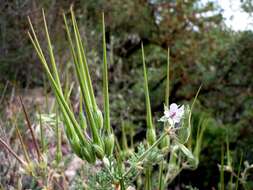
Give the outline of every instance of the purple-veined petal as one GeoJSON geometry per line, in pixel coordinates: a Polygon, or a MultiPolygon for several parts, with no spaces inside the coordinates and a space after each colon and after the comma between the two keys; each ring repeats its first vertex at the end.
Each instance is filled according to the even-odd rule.
{"type": "Polygon", "coordinates": [[[184,112],[184,105],[182,105],[177,111],[177,116],[178,114],[181,118],[183,116],[184,112]]]}
{"type": "Polygon", "coordinates": [[[172,112],[176,112],[178,109],[178,105],[176,103],[172,103],[170,106],[170,107],[169,111],[172,112]]]}
{"type": "Polygon", "coordinates": [[[169,108],[165,106],[164,109],[164,116],[159,119],[159,121],[166,122],[168,122],[170,125],[175,127],[176,123],[178,125],[180,122],[184,114],[184,105],[180,106],[179,107],[176,103],[172,103],[169,108]]]}

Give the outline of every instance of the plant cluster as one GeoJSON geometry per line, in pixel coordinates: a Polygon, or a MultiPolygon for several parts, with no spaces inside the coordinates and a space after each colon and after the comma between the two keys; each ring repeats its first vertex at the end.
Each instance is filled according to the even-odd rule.
{"type": "Polygon", "coordinates": [[[159,132],[155,127],[152,115],[149,95],[148,80],[145,61],[144,50],[142,45],[142,54],[144,81],[144,86],[146,105],[146,138],[143,145],[139,147],[137,153],[133,150],[128,151],[123,149],[119,146],[115,146],[120,139],[115,138],[110,122],[110,114],[108,84],[107,58],[105,34],[104,15],[103,19],[103,98],[104,106],[103,113],[98,107],[94,93],[83,43],[78,28],[73,9],[71,8],[71,27],[69,27],[67,17],[63,14],[65,26],[79,86],[81,92],[79,106],[78,118],[73,111],[69,98],[70,90],[65,94],[62,88],[49,33],[47,27],[44,11],[43,12],[43,17],[49,56],[50,61],[47,61],[46,57],[41,48],[31,21],[29,21],[32,32],[28,34],[44,68],[56,98],[64,125],[65,132],[74,153],[91,164],[96,166],[96,161],[102,161],[103,168],[98,176],[100,183],[96,183],[100,189],[106,186],[117,189],[126,189],[140,174],[145,173],[144,187],[149,190],[156,186],[163,190],[184,169],[195,169],[198,165],[204,127],[198,129],[194,147],[189,140],[191,137],[191,117],[194,104],[198,94],[196,96],[191,107],[184,105],[180,107],[174,103],[169,106],[169,53],[168,51],[167,81],[165,99],[165,108],[164,115],[159,121],[163,123],[163,129],[159,132]],[[152,184],[153,171],[155,166],[159,166],[158,184],[152,184]]]}
{"type": "MultiPolygon", "coordinates": [[[[12,126],[17,124],[17,116],[10,122],[3,116],[0,124],[7,127],[0,131],[3,137],[0,142],[22,165],[20,172],[32,176],[31,188],[41,181],[45,182],[37,187],[53,188],[51,174],[59,176],[67,169],[60,166],[62,164],[67,167],[68,157],[74,154],[66,153],[64,144],[67,136],[72,151],[82,159],[89,162],[89,169],[95,174],[86,179],[83,168],[79,170],[74,181],[70,186],[80,190],[83,186],[90,189],[130,188],[134,186],[138,189],[164,187],[171,183],[176,176],[184,169],[195,169],[200,161],[199,170],[183,172],[173,185],[179,184],[193,190],[192,186],[184,186],[181,182],[195,185],[201,189],[208,189],[214,186],[220,188],[251,189],[251,165],[245,162],[245,173],[240,152],[244,152],[244,160],[252,160],[252,151],[249,147],[253,144],[251,136],[252,110],[252,78],[250,69],[252,64],[252,42],[253,36],[251,31],[233,32],[221,24],[223,20],[219,8],[210,2],[202,4],[200,0],[177,1],[154,1],[114,0],[108,1],[78,0],[72,1],[75,5],[76,18],[73,11],[65,16],[63,26],[66,30],[62,30],[62,22],[58,22],[59,10],[64,9],[71,2],[53,1],[25,1],[15,0],[11,2],[6,1],[0,9],[1,32],[0,81],[7,78],[24,86],[45,85],[43,91],[48,92],[47,83],[42,81],[43,72],[39,72],[42,65],[45,69],[55,95],[58,105],[47,114],[42,114],[36,109],[37,120],[49,124],[56,138],[46,138],[47,132],[44,127],[40,127],[39,134],[34,133],[32,143],[26,141],[31,135],[26,135],[21,122],[16,130],[12,126]],[[192,114],[193,106],[170,104],[168,102],[181,102],[193,99],[199,82],[203,84],[197,107],[192,114]],[[229,154],[225,155],[220,166],[220,183],[218,187],[219,171],[217,165],[220,159],[220,145],[228,135],[229,154]],[[47,7],[46,41],[39,29],[36,35],[34,29],[46,22],[38,13],[41,6],[47,7]],[[29,14],[32,19],[33,25],[29,34],[33,43],[24,35],[28,24],[23,18],[29,14]],[[103,42],[103,49],[94,52],[101,40],[94,40],[102,25],[103,27],[103,42]],[[34,44],[42,64],[30,64],[37,61],[35,52],[30,50],[34,44]],[[101,9],[105,12],[107,27],[100,23],[101,9]],[[173,63],[170,67],[173,76],[169,76],[169,67],[166,63],[169,56],[173,63]],[[164,133],[165,136],[158,145],[151,149],[150,148],[164,133]],[[36,135],[40,140],[40,148],[36,149],[36,135]],[[147,150],[148,152],[142,161],[137,161],[147,150]],[[55,150],[53,160],[49,154],[51,149],[55,150]],[[110,106],[109,103],[108,83],[112,84],[110,88],[110,106]],[[100,87],[101,78],[108,78],[103,80],[103,91],[100,87]],[[71,61],[66,45],[70,45],[71,61]],[[164,116],[159,119],[162,108],[164,107],[164,116]],[[198,127],[187,128],[188,123],[198,127]],[[131,168],[132,168],[126,177],[121,177],[131,168]],[[170,55],[166,55],[168,45],[170,49],[170,55]],[[81,35],[85,32],[86,39],[81,39],[81,35]],[[15,137],[19,140],[20,144],[15,144],[15,137]],[[201,147],[204,154],[199,158],[201,147]],[[100,96],[104,101],[104,107],[102,107],[100,96]],[[55,40],[53,45],[50,40],[51,36],[55,40]],[[51,29],[49,38],[47,27],[51,29]],[[48,51],[43,51],[48,43],[48,51]],[[161,94],[165,94],[165,99],[161,99],[161,94]],[[145,69],[147,64],[152,69],[145,69]],[[3,134],[6,129],[10,134],[3,134]],[[64,37],[69,38],[65,44],[64,37]],[[144,57],[144,49],[148,56],[144,57]],[[169,85],[169,78],[173,78],[169,85]],[[77,23],[83,26],[78,28],[77,23]],[[65,133],[61,132],[63,126],[65,133]],[[50,148],[52,142],[55,146],[50,148]],[[226,157],[228,163],[224,164],[226,157]],[[143,101],[144,93],[146,101],[143,101]],[[37,152],[41,152],[39,158],[37,152]],[[14,144],[13,149],[9,146],[14,144]],[[103,67],[103,72],[99,71],[103,67]],[[139,80],[144,76],[144,80],[139,80]]],[[[6,184],[18,167],[15,161],[11,160],[8,177],[4,177],[5,160],[0,165],[0,183],[6,184]]],[[[0,99],[2,109],[6,110],[5,97],[9,97],[9,88],[12,83],[8,81],[5,86],[0,83],[0,90],[4,89],[0,99]]],[[[251,1],[244,0],[241,7],[251,15],[252,9],[251,1]]],[[[1,150],[0,159],[8,157],[1,150]]],[[[13,185],[16,180],[10,180],[13,185]]]]}

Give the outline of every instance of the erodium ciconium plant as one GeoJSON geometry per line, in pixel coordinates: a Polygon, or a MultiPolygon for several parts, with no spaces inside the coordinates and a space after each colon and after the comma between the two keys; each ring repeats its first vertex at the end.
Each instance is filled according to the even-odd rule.
{"type": "Polygon", "coordinates": [[[44,26],[48,48],[49,59],[47,60],[45,55],[41,47],[30,19],[29,20],[31,30],[28,34],[48,78],[58,104],[64,126],[65,133],[68,139],[73,152],[82,159],[94,166],[96,165],[96,161],[101,160],[104,167],[100,174],[106,176],[106,180],[90,185],[95,189],[125,189],[143,173],[145,174],[141,187],[150,190],[154,188],[159,189],[165,189],[168,184],[184,169],[195,169],[198,165],[202,139],[204,128],[199,129],[193,146],[191,139],[191,118],[193,106],[197,96],[197,94],[191,107],[184,105],[179,106],[174,103],[169,106],[169,50],[168,53],[168,58],[167,77],[164,112],[164,116],[156,123],[163,125],[162,130],[156,129],[153,120],[149,96],[148,83],[148,79],[145,62],[144,49],[142,45],[142,53],[144,80],[144,86],[146,105],[146,118],[147,134],[146,139],[142,144],[138,146],[136,152],[132,149],[129,151],[119,146],[115,150],[115,144],[116,140],[110,123],[110,112],[108,86],[107,57],[105,35],[104,14],[102,18],[103,28],[103,111],[99,108],[95,97],[83,43],[78,28],[72,7],[70,13],[70,23],[64,13],[63,16],[67,37],[75,69],[76,76],[81,93],[80,102],[80,106],[85,105],[80,110],[78,119],[73,111],[70,101],[62,88],[59,72],[57,66],[47,25],[44,12],[43,13],[44,26]],[[159,170],[153,168],[158,165],[159,170]],[[154,176],[159,179],[153,181],[154,176]],[[127,151],[130,154],[122,154],[127,151]]]}

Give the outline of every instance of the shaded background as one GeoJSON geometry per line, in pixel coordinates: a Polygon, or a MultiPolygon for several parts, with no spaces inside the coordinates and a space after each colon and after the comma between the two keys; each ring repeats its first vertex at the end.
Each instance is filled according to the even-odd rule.
{"type": "MultiPolygon", "coordinates": [[[[27,16],[30,16],[37,30],[40,39],[43,39],[41,8],[45,9],[50,32],[54,43],[54,50],[57,55],[58,66],[64,70],[67,66],[69,70],[61,75],[63,79],[68,71],[73,72],[72,66],[68,64],[71,60],[68,50],[61,13],[68,10],[73,3],[81,33],[84,39],[90,65],[92,69],[92,75],[98,100],[101,96],[102,80],[100,69],[102,64],[101,12],[105,12],[107,46],[110,64],[109,69],[110,95],[112,123],[116,133],[120,133],[122,124],[136,129],[136,141],[141,140],[145,135],[145,111],[140,43],[144,44],[147,61],[152,109],[156,118],[162,115],[165,90],[167,54],[167,48],[170,47],[171,73],[170,102],[184,103],[192,100],[201,84],[203,85],[199,96],[197,108],[193,117],[196,123],[203,114],[210,119],[205,135],[199,168],[195,171],[185,171],[176,179],[172,187],[182,183],[187,184],[192,184],[200,189],[210,189],[217,186],[219,179],[219,171],[217,165],[220,161],[221,147],[228,137],[235,166],[239,164],[240,156],[243,151],[243,160],[253,161],[253,140],[252,136],[253,110],[253,34],[251,30],[235,31],[226,25],[222,9],[217,3],[211,1],[189,0],[74,0],[18,0],[6,1],[2,0],[0,7],[0,75],[1,114],[5,112],[10,103],[9,99],[14,93],[29,94],[32,99],[38,97],[37,89],[45,89],[38,94],[51,93],[40,66],[39,61],[27,36],[28,26],[27,16]]],[[[240,1],[241,9],[252,19],[253,4],[250,0],[240,1]]]]}

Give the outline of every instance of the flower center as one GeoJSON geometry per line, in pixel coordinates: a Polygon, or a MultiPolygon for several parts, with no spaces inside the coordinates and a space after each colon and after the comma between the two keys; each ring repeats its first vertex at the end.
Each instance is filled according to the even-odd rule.
{"type": "Polygon", "coordinates": [[[170,115],[171,119],[172,118],[176,115],[176,112],[172,112],[170,115]]]}

